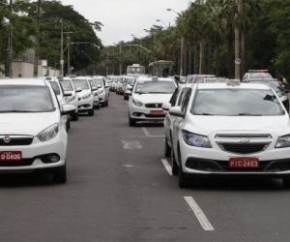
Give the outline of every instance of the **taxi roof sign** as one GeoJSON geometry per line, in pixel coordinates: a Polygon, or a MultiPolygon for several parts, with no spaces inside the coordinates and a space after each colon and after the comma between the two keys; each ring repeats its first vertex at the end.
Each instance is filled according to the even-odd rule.
{"type": "Polygon", "coordinates": [[[241,82],[240,79],[228,79],[226,83],[227,83],[227,85],[235,86],[240,85],[241,82]]]}

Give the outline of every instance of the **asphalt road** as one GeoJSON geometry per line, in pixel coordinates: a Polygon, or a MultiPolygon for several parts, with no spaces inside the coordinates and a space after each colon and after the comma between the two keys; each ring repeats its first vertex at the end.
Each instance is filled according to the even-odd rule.
{"type": "Polygon", "coordinates": [[[0,176],[0,242],[32,242],[37,241],[60,242],[166,242],[170,241],[179,242],[199,241],[258,242],[289,241],[290,210],[290,191],[283,190],[280,180],[216,179],[202,179],[197,186],[181,190],[178,186],[176,177],[171,176],[167,170],[168,162],[163,156],[163,126],[143,124],[133,128],[127,125],[127,105],[121,96],[112,93],[109,107],[97,110],[94,117],[81,116],[79,121],[73,123],[69,134],[68,165],[68,182],[64,185],[55,185],[51,183],[50,176],[38,177],[23,175],[0,176]]]}

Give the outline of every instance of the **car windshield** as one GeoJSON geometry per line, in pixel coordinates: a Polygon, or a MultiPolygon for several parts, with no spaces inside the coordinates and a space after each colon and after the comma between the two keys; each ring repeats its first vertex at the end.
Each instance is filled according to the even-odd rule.
{"type": "Polygon", "coordinates": [[[72,81],[67,80],[63,80],[60,82],[64,91],[73,91],[74,89],[73,90],[73,86],[71,82],[72,81]]]}
{"type": "Polygon", "coordinates": [[[95,80],[97,84],[98,85],[99,85],[103,86],[103,80],[101,79],[95,79],[95,80]]]}
{"type": "Polygon", "coordinates": [[[89,85],[86,79],[73,79],[73,82],[76,88],[81,88],[82,90],[86,90],[90,89],[89,85]]]}
{"type": "Polygon", "coordinates": [[[283,109],[280,104],[275,95],[271,90],[251,89],[210,89],[206,90],[198,90],[193,102],[191,109],[191,113],[195,115],[206,115],[229,116],[266,116],[283,115],[284,113],[283,109]]]}
{"type": "Polygon", "coordinates": [[[7,112],[50,112],[55,110],[55,108],[52,100],[51,93],[48,87],[37,86],[9,85],[1,85],[0,92],[0,113],[7,112]]]}
{"type": "Polygon", "coordinates": [[[160,93],[169,94],[174,92],[176,88],[176,87],[173,81],[139,81],[136,86],[135,93],[144,94],[156,93],[160,93]]]}
{"type": "Polygon", "coordinates": [[[61,93],[60,88],[57,82],[53,81],[49,81],[49,82],[51,85],[55,94],[58,95],[62,94],[61,93]]]}
{"type": "Polygon", "coordinates": [[[137,79],[128,79],[127,84],[131,85],[135,85],[134,84],[136,80],[137,79]]]}

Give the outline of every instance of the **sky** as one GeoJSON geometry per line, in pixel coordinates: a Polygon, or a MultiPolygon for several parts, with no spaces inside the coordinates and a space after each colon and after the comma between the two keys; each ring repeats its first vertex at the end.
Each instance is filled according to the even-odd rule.
{"type": "Polygon", "coordinates": [[[91,22],[99,21],[104,25],[101,32],[97,32],[98,37],[102,40],[103,45],[107,46],[116,44],[121,41],[128,41],[133,40],[133,34],[137,38],[141,38],[149,34],[143,29],[150,29],[151,26],[156,25],[160,25],[165,28],[169,26],[175,25],[175,21],[178,15],[177,14],[187,9],[191,0],[61,0],[63,5],[73,5],[74,10],[78,12],[91,22]],[[173,11],[166,11],[169,7],[173,11]],[[158,23],[157,19],[161,20],[158,23]]]}

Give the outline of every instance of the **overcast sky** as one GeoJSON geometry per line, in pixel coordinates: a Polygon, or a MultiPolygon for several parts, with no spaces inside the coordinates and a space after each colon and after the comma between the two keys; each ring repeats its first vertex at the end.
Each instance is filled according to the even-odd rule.
{"type": "Polygon", "coordinates": [[[150,29],[151,26],[155,24],[165,26],[174,25],[177,15],[176,13],[167,11],[166,9],[170,8],[176,12],[184,11],[189,5],[190,0],[61,0],[63,5],[73,5],[74,10],[78,12],[91,22],[99,21],[104,25],[101,32],[97,33],[105,46],[113,44],[123,40],[126,41],[133,39],[132,34],[138,37],[143,37],[147,34],[143,29],[150,29]],[[159,22],[155,21],[158,19],[162,20],[159,22]]]}

